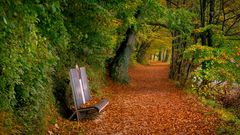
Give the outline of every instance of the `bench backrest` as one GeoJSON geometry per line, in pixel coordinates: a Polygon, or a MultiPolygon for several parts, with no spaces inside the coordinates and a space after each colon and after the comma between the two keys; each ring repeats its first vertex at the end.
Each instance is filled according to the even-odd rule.
{"type": "Polygon", "coordinates": [[[82,79],[83,90],[85,95],[85,100],[88,101],[91,99],[90,90],[89,89],[88,80],[87,76],[86,69],[85,67],[81,67],[80,70],[80,76],[82,79]]]}
{"type": "Polygon", "coordinates": [[[89,98],[91,98],[89,89],[88,85],[88,81],[86,71],[87,70],[83,67],[82,66],[79,70],[77,69],[70,69],[70,79],[71,83],[72,91],[75,107],[78,109],[80,109],[80,105],[84,104],[85,103],[91,99],[89,98]]]}

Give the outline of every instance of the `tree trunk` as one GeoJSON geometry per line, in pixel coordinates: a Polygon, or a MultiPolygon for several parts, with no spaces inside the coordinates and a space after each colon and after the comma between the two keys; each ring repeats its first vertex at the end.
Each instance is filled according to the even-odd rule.
{"type": "MultiPolygon", "coordinates": [[[[136,36],[136,31],[135,31],[133,26],[132,26],[127,29],[126,36],[125,40],[121,43],[121,45],[118,50],[117,49],[116,55],[113,60],[110,66],[110,77],[115,81],[121,83],[129,83],[129,78],[128,71],[129,61],[132,51],[134,47],[136,36]]],[[[137,21],[140,17],[140,10],[137,10],[137,11],[134,17],[135,17],[137,21]]]]}
{"type": "Polygon", "coordinates": [[[167,53],[167,49],[164,49],[164,57],[162,61],[162,62],[166,62],[167,53]]]}
{"type": "MultiPolygon", "coordinates": [[[[201,27],[205,27],[205,17],[206,7],[207,1],[205,0],[200,0],[200,7],[201,13],[200,11],[201,15],[200,14],[201,17],[201,27]]],[[[202,34],[201,32],[201,37],[202,45],[206,45],[206,34],[204,31],[202,34]]]]}
{"type": "MultiPolygon", "coordinates": [[[[210,8],[209,19],[209,24],[213,24],[214,22],[214,0],[209,0],[210,4],[210,8]]],[[[210,29],[206,32],[208,33],[207,37],[208,41],[207,39],[208,43],[208,46],[212,47],[213,46],[212,39],[213,33],[211,29],[210,29]]],[[[202,69],[205,70],[210,63],[210,61],[204,61],[202,65],[202,69]]],[[[202,85],[207,85],[209,83],[208,80],[207,81],[204,77],[201,85],[204,86],[202,85]]],[[[203,76],[205,76],[205,74],[203,71],[203,76]]]]}
{"type": "Polygon", "coordinates": [[[225,27],[226,15],[224,5],[225,5],[224,2],[224,0],[221,0],[221,6],[224,19],[223,18],[222,26],[222,30],[223,32],[225,27]]]}
{"type": "Polygon", "coordinates": [[[161,49],[158,54],[158,61],[161,61],[161,49]]]}
{"type": "Polygon", "coordinates": [[[161,62],[163,62],[164,58],[164,50],[162,50],[161,53],[161,62]]]}
{"type": "MultiPolygon", "coordinates": [[[[207,1],[205,0],[200,0],[200,4],[201,16],[200,14],[201,18],[201,27],[205,27],[205,16],[207,1]]],[[[204,46],[208,43],[207,42],[206,32],[202,32],[201,35],[201,41],[203,46],[204,46]]],[[[202,62],[202,69],[206,69],[206,63],[204,62],[202,62]]]]}
{"type": "MultiPolygon", "coordinates": [[[[180,39],[178,37],[176,40],[175,38],[172,42],[172,55],[171,59],[170,68],[169,78],[173,80],[176,80],[177,79],[177,75],[178,67],[177,69],[178,63],[178,58],[179,60],[178,54],[179,56],[179,52],[178,48],[179,46],[178,44],[180,43],[180,39]]],[[[173,33],[172,31],[172,36],[175,37],[176,37],[180,34],[176,31],[174,31],[173,33]]]]}
{"type": "Polygon", "coordinates": [[[127,83],[129,82],[128,69],[129,62],[130,56],[132,52],[133,49],[136,36],[136,32],[132,29],[134,28],[128,28],[127,32],[126,33],[126,39],[122,42],[120,47],[117,52],[115,57],[111,64],[110,73],[111,78],[115,81],[122,83],[127,83]]]}
{"type": "MultiPolygon", "coordinates": [[[[210,0],[210,9],[209,20],[209,24],[213,24],[214,22],[214,0],[210,0]]],[[[212,37],[213,33],[211,29],[209,30],[208,31],[208,46],[212,47],[213,46],[212,43],[212,37]]]]}
{"type": "Polygon", "coordinates": [[[137,56],[136,54],[137,60],[137,62],[141,64],[143,64],[145,59],[147,50],[150,46],[150,43],[146,42],[143,42],[140,47],[138,51],[137,52],[137,56]]]}
{"type": "Polygon", "coordinates": [[[183,81],[183,85],[184,87],[187,83],[189,79],[189,77],[192,71],[193,61],[194,63],[194,56],[192,59],[188,64],[187,71],[186,72],[186,76],[184,80],[183,81]]]}
{"type": "MultiPolygon", "coordinates": [[[[172,30],[172,37],[176,37],[172,42],[172,54],[171,58],[170,67],[169,78],[173,80],[177,81],[181,84],[180,85],[184,87],[190,77],[189,78],[191,71],[192,73],[192,61],[183,59],[183,53],[185,50],[188,44],[185,39],[178,37],[180,33],[178,31],[174,30],[173,32],[172,30]]],[[[201,18],[202,25],[204,25],[205,21],[205,14],[204,16],[205,11],[205,9],[203,13],[203,18],[201,18]]],[[[168,55],[166,55],[165,61],[167,61],[167,60],[168,55]]],[[[202,39],[206,39],[206,35],[205,37],[204,35],[202,39]]],[[[206,3],[206,0],[202,0],[199,2],[205,1],[206,3]]],[[[170,4],[169,4],[170,6],[172,5],[170,4]]],[[[168,54],[168,52],[165,53],[168,54]]],[[[169,2],[171,2],[170,0],[169,2]]],[[[195,41],[197,41],[196,39],[195,41]]]]}
{"type": "Polygon", "coordinates": [[[168,62],[169,56],[169,51],[170,50],[166,49],[166,56],[164,62],[168,62]]]}

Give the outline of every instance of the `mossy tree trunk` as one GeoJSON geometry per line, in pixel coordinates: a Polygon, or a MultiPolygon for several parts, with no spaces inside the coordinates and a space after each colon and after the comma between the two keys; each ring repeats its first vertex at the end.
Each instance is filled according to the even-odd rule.
{"type": "MultiPolygon", "coordinates": [[[[134,26],[130,26],[127,30],[126,35],[126,37],[121,44],[118,50],[117,51],[115,56],[110,66],[110,77],[115,81],[121,83],[129,83],[130,79],[128,73],[128,69],[130,57],[133,50],[136,38],[136,32],[134,28],[134,26]]],[[[140,16],[140,10],[137,10],[136,14],[134,16],[136,20],[139,20],[140,16]]]]}
{"type": "Polygon", "coordinates": [[[120,83],[128,83],[129,81],[128,69],[129,61],[134,45],[135,40],[136,36],[136,33],[132,27],[130,29],[129,27],[126,33],[126,39],[122,42],[120,47],[117,52],[115,57],[111,64],[110,73],[111,78],[115,81],[119,82],[120,83]]]}

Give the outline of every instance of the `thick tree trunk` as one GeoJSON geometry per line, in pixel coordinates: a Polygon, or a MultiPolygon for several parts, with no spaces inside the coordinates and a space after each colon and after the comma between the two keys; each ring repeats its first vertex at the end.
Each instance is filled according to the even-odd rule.
{"type": "Polygon", "coordinates": [[[119,49],[118,50],[116,55],[113,61],[112,62],[110,70],[110,75],[113,80],[122,83],[127,83],[129,82],[128,69],[129,62],[130,56],[132,52],[133,49],[136,36],[136,32],[132,29],[134,28],[128,28],[128,29],[126,33],[126,38],[122,43],[119,49]]]}
{"type": "MultiPolygon", "coordinates": [[[[129,78],[128,71],[129,61],[132,51],[134,47],[136,36],[136,31],[135,31],[133,26],[132,26],[127,29],[126,36],[125,40],[122,42],[120,48],[117,50],[116,55],[113,60],[110,66],[110,77],[115,81],[121,83],[129,83],[130,79],[129,78]]],[[[134,17],[135,17],[137,21],[140,17],[140,10],[137,10],[137,11],[134,17]]]]}

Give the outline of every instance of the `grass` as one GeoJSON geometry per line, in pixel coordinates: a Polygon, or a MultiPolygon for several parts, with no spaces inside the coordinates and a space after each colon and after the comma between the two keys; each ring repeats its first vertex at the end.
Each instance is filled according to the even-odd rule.
{"type": "Polygon", "coordinates": [[[201,102],[206,105],[212,107],[214,112],[218,114],[218,116],[222,123],[217,127],[217,133],[220,134],[240,135],[240,120],[236,114],[237,113],[236,111],[238,110],[231,108],[226,108],[222,105],[220,104],[215,100],[207,99],[203,97],[201,97],[201,102]]]}
{"type": "Polygon", "coordinates": [[[240,135],[240,119],[238,115],[240,113],[239,110],[232,108],[226,108],[217,101],[212,99],[208,99],[203,96],[199,95],[195,89],[186,89],[186,92],[189,93],[196,95],[197,95],[199,99],[204,105],[212,107],[214,113],[216,113],[221,121],[221,123],[219,123],[219,125],[216,130],[216,133],[220,135],[240,135]]]}

